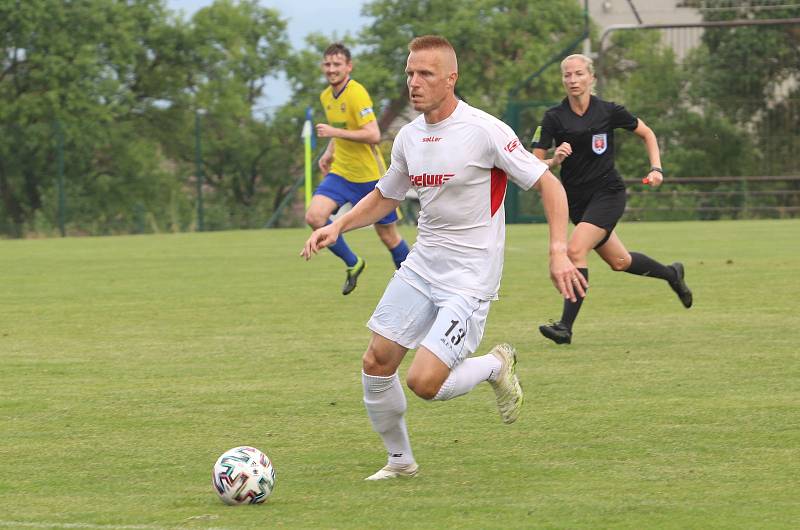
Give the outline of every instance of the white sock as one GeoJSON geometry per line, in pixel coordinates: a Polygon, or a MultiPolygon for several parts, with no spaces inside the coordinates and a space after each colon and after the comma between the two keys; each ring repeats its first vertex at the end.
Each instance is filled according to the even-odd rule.
{"type": "Polygon", "coordinates": [[[364,401],[370,420],[375,431],[380,435],[389,454],[389,464],[408,464],[413,463],[414,459],[404,418],[407,402],[398,374],[387,377],[369,375],[362,372],[362,382],[364,389],[364,401]]]}
{"type": "Polygon", "coordinates": [[[484,381],[491,380],[497,375],[501,367],[501,362],[497,357],[491,354],[487,354],[482,356],[468,358],[451,370],[450,374],[443,384],[436,396],[432,399],[442,401],[452,399],[467,393],[480,383],[484,381]]]}

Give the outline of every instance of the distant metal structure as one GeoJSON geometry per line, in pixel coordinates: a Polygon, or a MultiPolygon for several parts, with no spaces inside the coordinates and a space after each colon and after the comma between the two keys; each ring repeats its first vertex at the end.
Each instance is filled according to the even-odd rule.
{"type": "Polygon", "coordinates": [[[656,197],[652,190],[644,189],[639,180],[626,180],[629,202],[635,205],[626,207],[623,220],[671,220],[694,219],[704,220],[725,219],[778,218],[797,217],[800,213],[800,174],[795,176],[671,177],[667,188],[659,190],[656,197]],[[649,198],[654,204],[646,204],[649,198]]]}

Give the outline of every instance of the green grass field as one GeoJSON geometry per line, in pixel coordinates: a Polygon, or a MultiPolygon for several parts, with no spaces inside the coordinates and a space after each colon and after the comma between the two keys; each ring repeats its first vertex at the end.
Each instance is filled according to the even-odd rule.
{"type": "Polygon", "coordinates": [[[492,306],[481,353],[500,341],[512,342],[520,352],[519,368],[527,399],[520,421],[508,427],[500,422],[490,386],[481,385],[468,395],[446,403],[427,403],[409,393],[408,425],[421,471],[413,480],[366,483],[362,479],[383,465],[385,456],[378,436],[372,431],[361,402],[360,359],[370,334],[364,326],[393,271],[390,257],[369,228],[347,235],[352,245],[370,264],[353,295],[342,297],[343,265],[327,252],[307,263],[298,256],[306,229],[97,238],[0,240],[0,528],[355,528],[570,528],[800,528],[800,336],[797,303],[800,298],[800,221],[627,223],[618,230],[628,247],[667,262],[683,260],[696,305],[687,312],[664,282],[609,271],[596,256],[591,260],[591,288],[570,346],[556,346],[540,336],[535,326],[560,315],[560,300],[547,275],[545,225],[510,226],[501,299],[492,306]],[[265,506],[226,507],[212,493],[209,473],[218,454],[247,443],[269,453],[277,469],[277,487],[265,506]]]}

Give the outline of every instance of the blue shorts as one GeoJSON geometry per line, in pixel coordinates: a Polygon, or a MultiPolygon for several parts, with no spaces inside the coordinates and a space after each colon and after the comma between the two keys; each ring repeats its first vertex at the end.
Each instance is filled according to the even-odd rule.
{"type": "MultiPolygon", "coordinates": [[[[360,183],[351,182],[336,174],[332,173],[328,173],[315,191],[313,195],[321,195],[332,199],[340,207],[347,203],[354,205],[358,203],[361,199],[374,190],[377,180],[368,182],[360,183]]],[[[398,221],[396,209],[376,223],[379,224],[389,224],[398,221]]]]}

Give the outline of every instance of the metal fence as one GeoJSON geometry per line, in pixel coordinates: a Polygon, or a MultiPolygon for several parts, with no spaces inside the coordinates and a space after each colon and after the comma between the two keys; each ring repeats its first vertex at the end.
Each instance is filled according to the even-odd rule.
{"type": "MultiPolygon", "coordinates": [[[[708,220],[765,219],[794,218],[800,216],[800,176],[724,176],[720,177],[670,177],[662,187],[653,189],[634,179],[624,179],[627,189],[627,205],[622,221],[708,220]]],[[[517,222],[542,222],[545,216],[539,200],[521,201],[517,222]]],[[[529,193],[522,197],[536,197],[529,193]]]]}
{"type": "Polygon", "coordinates": [[[690,218],[704,220],[731,219],[778,218],[796,217],[800,212],[800,176],[753,176],[749,177],[678,177],[670,179],[669,186],[658,190],[642,189],[638,181],[628,181],[628,205],[623,219],[630,220],[661,220],[690,218]]]}

